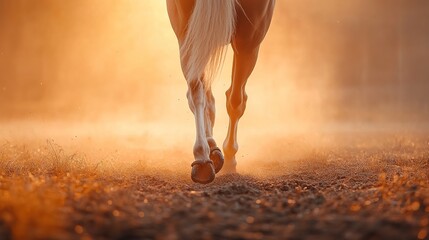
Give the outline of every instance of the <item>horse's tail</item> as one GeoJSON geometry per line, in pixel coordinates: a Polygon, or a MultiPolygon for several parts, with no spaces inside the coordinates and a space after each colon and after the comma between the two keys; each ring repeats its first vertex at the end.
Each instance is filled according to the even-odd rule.
{"type": "Polygon", "coordinates": [[[201,79],[204,83],[207,90],[210,86],[212,81],[222,64],[225,56],[227,46],[230,42],[235,30],[236,13],[235,6],[236,0],[196,0],[193,12],[188,23],[186,35],[183,43],[180,49],[182,60],[185,64],[184,69],[184,73],[187,81],[193,81],[201,79]]]}

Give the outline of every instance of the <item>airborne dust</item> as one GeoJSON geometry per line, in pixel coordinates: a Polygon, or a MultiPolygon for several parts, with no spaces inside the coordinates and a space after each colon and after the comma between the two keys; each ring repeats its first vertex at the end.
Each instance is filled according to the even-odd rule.
{"type": "MultiPolygon", "coordinates": [[[[427,174],[429,115],[429,2],[422,0],[411,1],[331,0],[279,0],[277,4],[271,28],[262,46],[257,66],[247,84],[248,101],[246,113],[240,121],[238,138],[240,149],[237,156],[238,170],[243,176],[221,176],[209,187],[193,185],[189,177],[195,131],[193,116],[187,106],[185,81],[180,70],[177,44],[166,13],[165,2],[157,0],[139,1],[54,1],[0,0],[0,189],[0,235],[20,239],[51,236],[62,238],[114,238],[128,237],[189,238],[193,232],[180,225],[184,217],[200,232],[202,222],[218,228],[211,237],[256,239],[269,236],[312,237],[310,229],[327,238],[412,238],[426,239],[428,234],[429,195],[427,189],[427,174]],[[150,226],[141,231],[139,219],[150,226]]],[[[230,48],[222,72],[213,85],[217,111],[214,133],[217,144],[221,145],[226,134],[228,119],[225,108],[225,93],[230,83],[232,52],[230,48]]]]}

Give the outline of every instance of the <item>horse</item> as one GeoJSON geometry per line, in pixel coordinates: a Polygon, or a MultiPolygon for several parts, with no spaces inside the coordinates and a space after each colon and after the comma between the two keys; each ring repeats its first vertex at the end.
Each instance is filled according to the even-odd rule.
{"type": "Polygon", "coordinates": [[[261,43],[264,39],[269,28],[273,14],[275,4],[275,0],[167,0],[167,9],[171,25],[179,44],[180,60],[182,71],[187,83],[187,96],[189,107],[195,116],[196,138],[193,149],[194,161],[191,165],[191,178],[194,182],[204,184],[212,182],[216,174],[223,168],[222,172],[235,173],[237,163],[235,157],[238,150],[237,135],[238,122],[245,112],[248,97],[245,91],[246,83],[256,64],[261,43]],[[223,144],[223,154],[213,137],[213,128],[215,121],[215,100],[212,93],[211,84],[224,60],[226,49],[230,43],[233,50],[233,65],[231,85],[226,92],[226,106],[229,117],[229,125],[226,138],[223,144]]]}

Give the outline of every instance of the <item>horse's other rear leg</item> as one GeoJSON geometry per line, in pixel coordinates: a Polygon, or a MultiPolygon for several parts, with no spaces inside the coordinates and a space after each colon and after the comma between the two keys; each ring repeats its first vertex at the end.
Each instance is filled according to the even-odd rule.
{"type": "Polygon", "coordinates": [[[213,129],[215,121],[215,111],[216,113],[215,104],[215,99],[210,88],[206,91],[205,120],[206,134],[207,142],[210,148],[210,159],[213,161],[216,173],[220,171],[222,167],[224,162],[224,158],[220,148],[218,148],[216,143],[213,137],[213,129]]]}
{"type": "Polygon", "coordinates": [[[234,49],[233,73],[231,86],[226,92],[227,101],[226,104],[228,114],[230,119],[227,136],[224,142],[223,146],[225,157],[224,172],[236,172],[236,161],[235,156],[238,150],[237,135],[237,131],[239,119],[242,117],[246,108],[247,96],[245,89],[246,83],[255,66],[258,56],[259,46],[254,48],[239,52],[234,49]]]}

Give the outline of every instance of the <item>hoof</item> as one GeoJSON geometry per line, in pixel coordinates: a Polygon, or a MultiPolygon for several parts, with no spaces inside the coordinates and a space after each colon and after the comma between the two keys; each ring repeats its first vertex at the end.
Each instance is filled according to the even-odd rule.
{"type": "Polygon", "coordinates": [[[212,160],[197,160],[192,163],[191,179],[196,183],[207,184],[213,181],[215,177],[215,171],[212,160]]]}
{"type": "Polygon", "coordinates": [[[216,148],[212,148],[210,154],[210,158],[213,162],[215,170],[215,173],[217,173],[222,169],[224,162],[224,157],[221,151],[218,147],[214,147],[216,148]]]}

